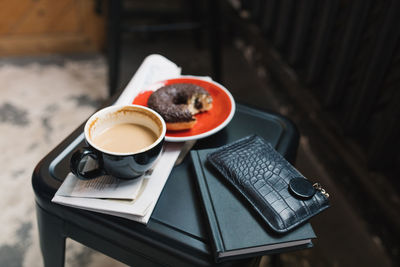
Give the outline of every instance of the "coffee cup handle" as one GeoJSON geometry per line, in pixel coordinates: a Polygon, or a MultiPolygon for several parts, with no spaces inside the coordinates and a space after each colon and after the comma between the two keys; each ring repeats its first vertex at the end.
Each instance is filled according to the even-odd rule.
{"type": "Polygon", "coordinates": [[[88,147],[84,147],[77,150],[72,154],[70,162],[70,168],[71,172],[79,178],[82,179],[92,179],[106,174],[103,168],[102,160],[100,160],[98,154],[96,153],[88,147]],[[83,171],[82,165],[82,161],[87,157],[91,157],[93,160],[97,162],[97,168],[87,171],[83,171]]]}

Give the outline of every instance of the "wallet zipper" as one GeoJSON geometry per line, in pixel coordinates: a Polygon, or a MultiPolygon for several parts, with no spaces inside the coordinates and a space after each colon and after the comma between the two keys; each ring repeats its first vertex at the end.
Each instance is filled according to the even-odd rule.
{"type": "Polygon", "coordinates": [[[329,198],[329,193],[327,192],[326,191],[323,187],[322,189],[322,185],[319,183],[314,183],[313,186],[316,190],[320,191],[325,197],[329,198]]]}

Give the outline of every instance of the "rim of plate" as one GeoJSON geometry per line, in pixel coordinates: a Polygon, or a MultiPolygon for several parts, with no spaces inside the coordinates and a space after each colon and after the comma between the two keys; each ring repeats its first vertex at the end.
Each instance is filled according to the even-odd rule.
{"type": "Polygon", "coordinates": [[[165,140],[169,142],[182,142],[201,139],[209,136],[216,133],[224,128],[232,119],[234,115],[236,109],[236,105],[233,97],[231,93],[224,86],[217,82],[210,79],[202,79],[198,77],[192,76],[180,76],[182,77],[173,78],[164,80],[163,82],[166,82],[171,80],[184,79],[188,79],[199,80],[211,83],[215,85],[220,89],[226,93],[231,103],[231,109],[229,114],[227,118],[220,124],[216,127],[210,130],[200,134],[188,136],[178,137],[174,137],[168,136],[168,131],[165,136],[165,140]]]}

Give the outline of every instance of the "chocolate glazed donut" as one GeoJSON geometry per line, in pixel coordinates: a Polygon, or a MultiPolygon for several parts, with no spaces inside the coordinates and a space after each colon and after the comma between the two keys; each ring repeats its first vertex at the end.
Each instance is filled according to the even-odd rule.
{"type": "Polygon", "coordinates": [[[148,100],[147,105],[161,115],[165,120],[168,130],[183,130],[192,128],[196,122],[195,114],[210,110],[212,106],[212,98],[208,92],[203,88],[194,84],[184,83],[178,83],[165,86],[152,93],[148,100]]]}

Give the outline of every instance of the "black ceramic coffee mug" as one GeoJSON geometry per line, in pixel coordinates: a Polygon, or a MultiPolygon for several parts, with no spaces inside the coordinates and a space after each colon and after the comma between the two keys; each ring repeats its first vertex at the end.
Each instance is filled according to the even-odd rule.
{"type": "Polygon", "coordinates": [[[150,169],[155,161],[161,153],[166,131],[166,124],[160,115],[151,109],[143,106],[135,105],[128,105],[126,106],[111,106],[100,110],[91,116],[86,123],[84,128],[85,140],[88,146],[75,151],[71,157],[70,166],[71,171],[78,177],[82,179],[91,179],[106,174],[123,179],[133,179],[143,175],[146,171],[150,169]],[[84,167],[89,157],[94,160],[96,167],[88,170],[84,167]]]}

